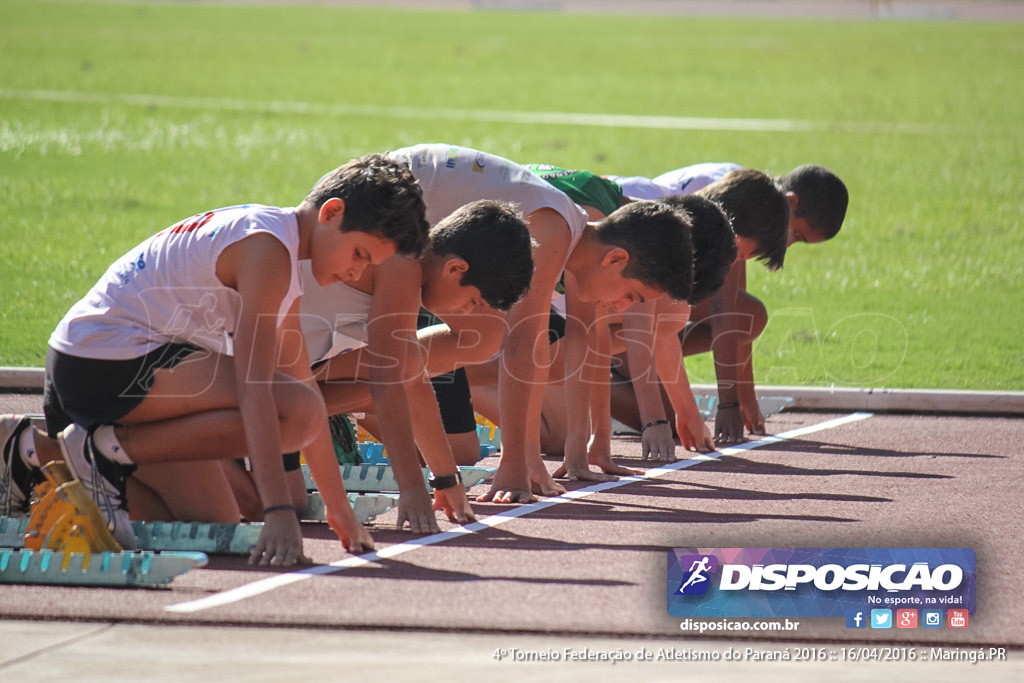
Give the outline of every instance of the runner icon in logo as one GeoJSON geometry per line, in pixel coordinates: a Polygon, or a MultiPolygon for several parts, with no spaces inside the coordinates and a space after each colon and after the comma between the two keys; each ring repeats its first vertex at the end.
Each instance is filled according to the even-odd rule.
{"type": "Polygon", "coordinates": [[[707,587],[699,585],[708,582],[708,578],[706,574],[714,570],[710,556],[700,556],[700,559],[694,559],[688,570],[689,575],[685,582],[680,586],[678,593],[684,595],[689,594],[702,593],[706,591],[707,587]]]}

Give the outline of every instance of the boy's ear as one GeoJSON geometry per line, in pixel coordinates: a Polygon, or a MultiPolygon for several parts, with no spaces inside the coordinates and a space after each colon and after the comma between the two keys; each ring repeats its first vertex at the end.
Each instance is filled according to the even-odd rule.
{"type": "Polygon", "coordinates": [[[796,215],[799,202],[799,198],[797,194],[791,191],[786,193],[786,197],[789,203],[790,212],[791,216],[796,215]]]}
{"type": "Polygon", "coordinates": [[[319,210],[318,218],[321,223],[327,223],[340,218],[343,220],[345,209],[345,201],[339,198],[330,198],[322,204],[319,210]]]}
{"type": "Polygon", "coordinates": [[[614,247],[605,252],[600,264],[605,267],[613,266],[619,266],[624,268],[628,263],[630,258],[629,252],[623,248],[619,247],[614,247]]]}
{"type": "Polygon", "coordinates": [[[445,260],[442,271],[446,275],[456,275],[461,276],[469,270],[469,263],[460,257],[450,257],[445,260]]]}

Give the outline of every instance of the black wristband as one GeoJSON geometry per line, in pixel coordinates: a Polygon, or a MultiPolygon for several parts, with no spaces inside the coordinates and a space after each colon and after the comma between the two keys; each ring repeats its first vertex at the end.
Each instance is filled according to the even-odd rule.
{"type": "Polygon", "coordinates": [[[453,474],[434,477],[429,480],[429,484],[432,489],[436,491],[455,487],[461,483],[461,478],[458,472],[453,474]]]}
{"type": "Polygon", "coordinates": [[[724,403],[719,403],[717,407],[719,410],[724,409],[736,408],[740,406],[739,402],[728,402],[724,403]]]}
{"type": "Polygon", "coordinates": [[[263,511],[264,516],[274,512],[289,510],[297,515],[301,514],[304,510],[295,505],[287,504],[282,504],[278,505],[273,505],[266,508],[263,511]]]}
{"type": "Polygon", "coordinates": [[[645,431],[650,427],[661,425],[668,425],[669,421],[666,419],[658,419],[644,424],[641,431],[645,431]]]}

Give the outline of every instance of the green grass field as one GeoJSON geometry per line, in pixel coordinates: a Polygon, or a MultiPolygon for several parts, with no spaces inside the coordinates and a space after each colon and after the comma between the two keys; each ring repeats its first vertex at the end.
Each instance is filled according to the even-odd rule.
{"type": "MultiPolygon", "coordinates": [[[[414,11],[308,6],[3,1],[0,15],[0,365],[41,366],[51,328],[114,259],[149,234],[199,210],[249,201],[291,206],[323,172],[357,155],[430,140],[466,144],[520,161],[551,163],[606,173],[651,175],[700,161],[732,161],[778,174],[806,161],[828,165],[846,180],[853,200],[840,237],[821,247],[794,247],[779,274],[750,267],[751,290],[765,300],[773,317],[755,349],[759,383],[1024,390],[1024,96],[1024,25],[877,21],[727,20],[527,13],[414,11]],[[541,113],[707,118],[696,127],[654,128],[650,118],[574,123],[542,120],[541,113]],[[741,131],[731,119],[766,120],[772,124],[741,131]]],[[[708,358],[687,362],[694,382],[714,378],[708,358]]]]}

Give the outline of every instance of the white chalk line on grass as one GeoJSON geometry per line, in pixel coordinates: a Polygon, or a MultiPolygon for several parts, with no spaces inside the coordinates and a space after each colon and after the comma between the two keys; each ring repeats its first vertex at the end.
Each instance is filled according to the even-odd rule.
{"type": "Polygon", "coordinates": [[[692,117],[564,112],[535,112],[527,111],[314,103],[294,101],[257,101],[227,98],[182,97],[138,94],[99,93],[53,90],[27,90],[0,88],[0,98],[46,101],[249,112],[261,112],[431,120],[466,121],[536,125],[561,125],[643,129],[806,133],[828,131],[862,133],[910,133],[933,134],[948,132],[956,126],[942,124],[881,122],[854,122],[751,118],[692,117]]]}
{"type": "Polygon", "coordinates": [[[166,606],[165,611],[180,613],[193,613],[242,601],[315,576],[336,573],[346,569],[365,566],[383,559],[395,557],[411,551],[502,525],[513,520],[557,505],[582,499],[595,494],[629,484],[661,477],[669,473],[726,456],[778,443],[805,435],[830,429],[871,417],[873,413],[857,412],[849,415],[745,443],[708,454],[699,454],[691,458],[648,470],[642,475],[621,478],[616,481],[603,482],[565,493],[559,496],[516,507],[488,516],[482,520],[446,531],[394,545],[371,553],[348,558],[326,565],[319,565],[267,578],[203,598],[166,606]]]}

